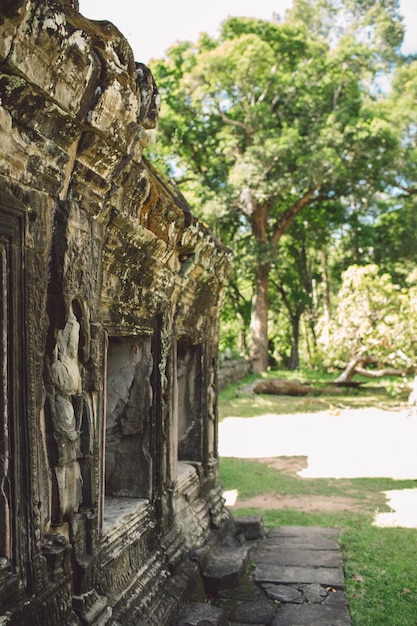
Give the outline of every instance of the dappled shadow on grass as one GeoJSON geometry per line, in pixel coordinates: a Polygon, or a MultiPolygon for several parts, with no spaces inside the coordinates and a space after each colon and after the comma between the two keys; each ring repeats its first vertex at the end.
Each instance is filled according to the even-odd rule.
{"type": "Polygon", "coordinates": [[[396,399],[391,398],[385,390],[345,389],[340,390],[337,388],[327,391],[325,395],[315,395],[299,397],[287,396],[278,396],[263,394],[246,393],[232,397],[221,399],[219,406],[219,416],[220,420],[230,417],[253,417],[268,413],[284,414],[311,413],[326,411],[336,412],[348,408],[360,408],[377,407],[385,410],[396,411],[405,410],[408,406],[405,397],[396,399]]]}
{"type": "MultiPolygon", "coordinates": [[[[251,508],[272,509],[292,509],[305,512],[320,511],[332,512],[331,498],[335,500],[334,510],[343,511],[339,504],[343,499],[346,504],[345,510],[360,512],[373,516],[376,511],[389,511],[385,495],[386,491],[396,489],[408,489],[417,487],[417,480],[398,480],[378,477],[341,479],[332,478],[301,478],[296,469],[298,462],[294,465],[291,457],[281,457],[277,459],[253,459],[227,458],[221,457],[220,462],[220,477],[222,486],[225,491],[236,491],[235,507],[248,506],[248,501],[259,499],[258,506],[254,503],[251,508]],[[292,469],[287,473],[285,466],[292,469]],[[306,505],[303,509],[303,498],[306,505]],[[321,500],[322,506],[318,506],[321,500]]],[[[296,457],[297,461],[302,457],[296,457]]]]}
{"type": "Polygon", "coordinates": [[[326,411],[311,413],[280,414],[271,412],[250,418],[227,417],[219,425],[219,452],[221,456],[241,458],[261,458],[285,456],[306,456],[308,460],[307,468],[301,470],[300,475],[307,478],[331,477],[335,478],[372,477],[386,476],[396,479],[413,479],[417,477],[417,458],[415,454],[415,442],[417,438],[417,417],[409,411],[385,411],[379,408],[341,409],[333,407],[326,411]]]}

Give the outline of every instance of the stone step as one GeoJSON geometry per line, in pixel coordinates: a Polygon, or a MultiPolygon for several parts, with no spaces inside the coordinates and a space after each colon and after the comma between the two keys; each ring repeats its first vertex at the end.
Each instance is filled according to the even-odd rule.
{"type": "Polygon", "coordinates": [[[259,520],[254,518],[242,519],[236,525],[236,535],[243,543],[237,542],[219,547],[200,556],[199,563],[209,604],[188,605],[176,626],[266,626],[351,626],[348,602],[346,597],[343,564],[338,538],[339,534],[336,529],[301,527],[279,527],[265,534],[259,520]]]}
{"type": "Polygon", "coordinates": [[[249,565],[249,555],[250,545],[245,544],[232,547],[221,547],[211,554],[202,571],[204,584],[206,591],[209,595],[213,595],[217,593],[221,590],[237,586],[242,577],[249,565]]]}
{"type": "Polygon", "coordinates": [[[176,622],[175,621],[175,626],[200,626],[204,623],[204,626],[230,626],[230,623],[221,609],[206,603],[188,603],[180,613],[176,622]]]}

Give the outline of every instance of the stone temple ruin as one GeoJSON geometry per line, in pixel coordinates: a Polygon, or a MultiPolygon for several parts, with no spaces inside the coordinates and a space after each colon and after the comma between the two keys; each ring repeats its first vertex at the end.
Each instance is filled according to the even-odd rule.
{"type": "Polygon", "coordinates": [[[231,267],[231,254],[193,217],[182,195],[159,175],[143,154],[147,141],[146,130],[155,126],[159,108],[158,92],[147,66],[134,62],[130,47],[117,28],[107,22],[93,22],[80,15],[76,0],[17,0],[0,3],[0,239],[1,269],[0,554],[0,624],[42,626],[89,624],[167,624],[197,583],[196,564],[189,560],[190,551],[217,540],[231,524],[218,482],[216,386],[219,311],[231,267]]]}

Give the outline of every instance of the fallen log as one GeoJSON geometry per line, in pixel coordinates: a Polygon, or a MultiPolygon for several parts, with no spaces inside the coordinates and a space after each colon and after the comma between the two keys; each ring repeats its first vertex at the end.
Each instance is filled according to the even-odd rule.
{"type": "Polygon", "coordinates": [[[361,354],[353,357],[347,365],[345,369],[338,377],[335,381],[337,383],[345,383],[350,382],[358,367],[368,364],[374,364],[378,363],[378,359],[376,357],[366,356],[361,354]]]}
{"type": "Polygon", "coordinates": [[[312,392],[312,388],[308,384],[303,384],[298,381],[293,381],[277,378],[258,382],[253,389],[254,393],[259,394],[287,395],[294,396],[303,396],[312,392]]]}
{"type": "Polygon", "coordinates": [[[355,373],[371,378],[380,378],[386,376],[404,376],[405,372],[403,369],[393,368],[383,368],[376,370],[367,370],[361,367],[356,367],[355,373]]]}

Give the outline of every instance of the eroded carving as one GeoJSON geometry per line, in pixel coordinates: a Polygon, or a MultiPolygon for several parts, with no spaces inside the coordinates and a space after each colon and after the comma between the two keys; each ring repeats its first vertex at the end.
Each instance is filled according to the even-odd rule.
{"type": "Polygon", "coordinates": [[[134,337],[130,338],[115,338],[110,341],[108,353],[108,378],[106,456],[106,494],[113,495],[149,498],[150,493],[151,467],[152,462],[149,448],[150,436],[150,417],[153,395],[151,376],[153,369],[153,358],[151,346],[151,337],[134,337]]]}
{"type": "Polygon", "coordinates": [[[107,22],[92,22],[77,13],[78,0],[17,0],[0,15],[0,59],[4,69],[0,81],[0,257],[0,613],[13,623],[47,626],[147,622],[146,613],[171,615],[179,596],[165,592],[166,577],[181,572],[178,588],[183,598],[182,572],[187,550],[202,542],[209,525],[221,519],[222,503],[216,459],[216,374],[209,372],[217,347],[218,316],[232,257],[191,214],[184,197],[142,156],[148,140],[146,130],[156,125],[160,99],[149,69],[135,62],[128,44],[116,27],[107,22]],[[165,600],[154,613],[158,595],[165,600]]]}
{"type": "Polygon", "coordinates": [[[46,365],[50,383],[49,400],[49,405],[53,426],[53,433],[57,448],[57,458],[54,468],[52,515],[52,522],[58,524],[74,515],[78,510],[82,500],[82,480],[80,466],[78,462],[80,431],[83,403],[80,366],[78,352],[80,337],[80,325],[70,304],[67,319],[64,329],[56,331],[56,343],[53,353],[51,362],[46,365]]]}

